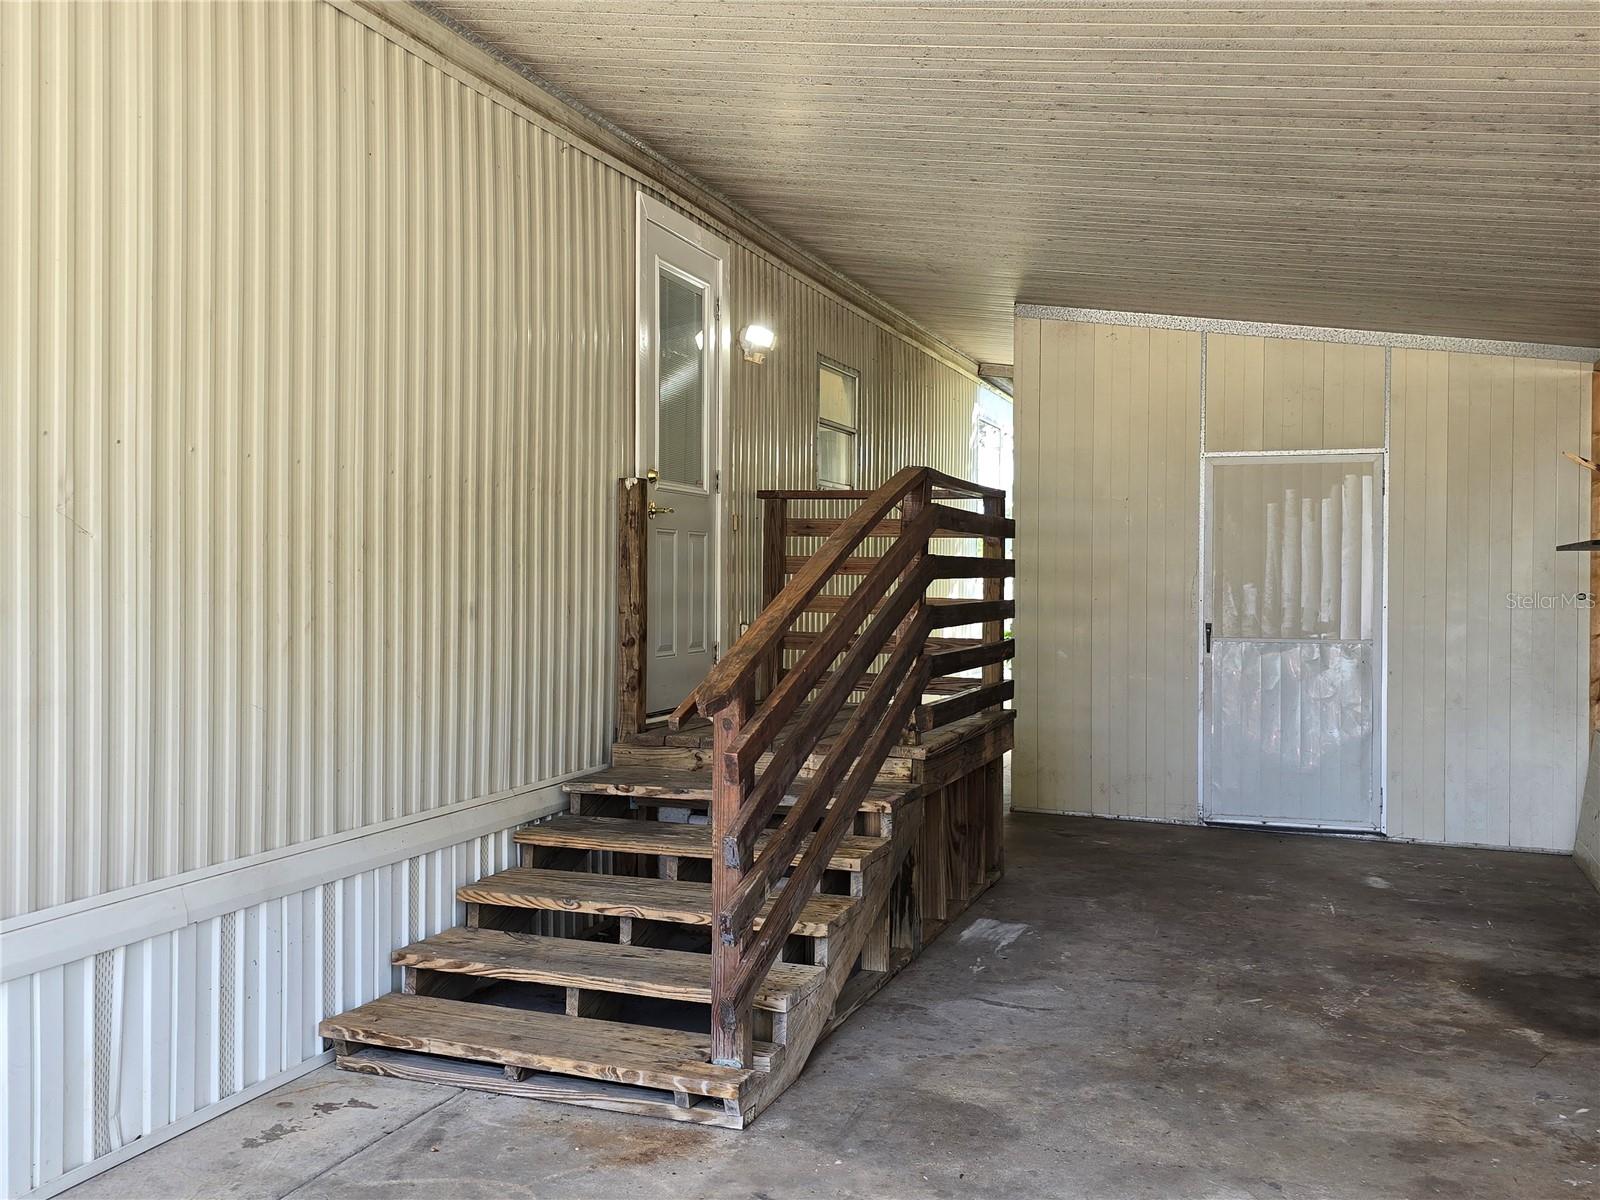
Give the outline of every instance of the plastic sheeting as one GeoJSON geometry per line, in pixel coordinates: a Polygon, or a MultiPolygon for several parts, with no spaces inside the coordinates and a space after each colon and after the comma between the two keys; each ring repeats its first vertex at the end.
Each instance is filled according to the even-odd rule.
{"type": "Polygon", "coordinates": [[[1213,643],[1211,696],[1205,726],[1205,814],[1211,819],[1366,828],[1376,827],[1373,650],[1371,643],[1228,639],[1213,643]]]}

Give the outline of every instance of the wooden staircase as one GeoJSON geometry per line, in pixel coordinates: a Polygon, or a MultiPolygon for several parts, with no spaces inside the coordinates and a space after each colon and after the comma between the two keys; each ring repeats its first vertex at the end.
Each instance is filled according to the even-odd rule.
{"type": "MultiPolygon", "coordinates": [[[[950,651],[927,643],[938,624],[918,597],[930,576],[918,573],[902,591],[814,609],[811,583],[778,589],[792,611],[725,657],[746,674],[767,673],[768,703],[758,708],[736,675],[733,693],[753,719],[765,715],[767,740],[731,746],[725,720],[696,718],[689,704],[669,724],[622,732],[611,767],[566,785],[570,811],[515,831],[521,863],[458,889],[466,923],[394,951],[402,989],[321,1022],[344,1069],[734,1128],[744,1127],[794,1079],[819,1041],[876,991],[1000,872],[1000,757],[1010,745],[1011,713],[994,702],[994,674],[933,690],[926,662],[907,676],[904,664],[950,651]],[[863,649],[844,653],[846,629],[835,630],[829,659],[784,667],[778,656],[800,613],[817,611],[851,622],[863,649]],[[902,645],[886,667],[868,668],[892,631],[902,645]],[[925,714],[974,694],[963,712],[934,721],[925,714]],[[880,703],[889,688],[916,701],[920,691],[940,698],[930,703],[880,703]],[[719,765],[743,757],[736,789],[719,765]],[[886,610],[892,629],[867,610],[886,610]]],[[[824,549],[863,577],[860,529],[832,528],[824,549]]],[[[990,599],[974,615],[990,621],[1010,602],[990,599]]],[[[899,537],[920,537],[925,557],[930,519],[899,537]]],[[[902,552],[889,576],[915,566],[916,554],[902,552]]],[[[917,468],[924,505],[936,476],[917,468]]],[[[1001,661],[990,652],[969,657],[974,668],[1001,661]]],[[[910,494],[903,471],[894,502],[910,494]]],[[[988,527],[997,538],[1010,534],[1007,522],[988,527]]]]}

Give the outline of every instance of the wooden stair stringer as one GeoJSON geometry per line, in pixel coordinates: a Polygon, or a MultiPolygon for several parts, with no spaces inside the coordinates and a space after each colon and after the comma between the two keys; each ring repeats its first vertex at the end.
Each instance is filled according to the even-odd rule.
{"type": "MultiPolygon", "coordinates": [[[[893,833],[891,852],[868,864],[862,873],[861,890],[854,910],[842,929],[829,938],[827,972],[823,982],[787,1014],[785,1052],[775,1069],[756,1079],[738,1105],[739,1128],[748,1125],[800,1075],[815,1048],[841,1023],[843,1015],[835,1011],[850,979],[850,972],[873,930],[887,918],[893,883],[921,834],[922,800],[920,796],[906,805],[893,833]]],[[[892,974],[885,972],[879,986],[892,974]]],[[[862,1001],[854,1000],[850,1012],[862,1001]]]]}

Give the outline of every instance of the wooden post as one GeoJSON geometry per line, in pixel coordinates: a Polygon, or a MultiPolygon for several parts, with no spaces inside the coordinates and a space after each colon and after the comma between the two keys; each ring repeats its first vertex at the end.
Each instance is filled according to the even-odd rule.
{"type": "Polygon", "coordinates": [[[647,521],[648,500],[645,482],[637,478],[623,478],[618,484],[618,632],[619,636],[617,722],[618,737],[622,737],[642,731],[646,724],[645,674],[647,634],[647,521]]]}
{"type": "MultiPolygon", "coordinates": [[[[1589,694],[1592,732],[1600,731],[1600,608],[1590,607],[1589,694]]],[[[1591,461],[1600,462],[1600,363],[1596,363],[1591,382],[1591,461]]],[[[1592,472],[1590,480],[1591,518],[1590,539],[1600,539],[1600,472],[1592,472]]],[[[1600,592],[1600,551],[1591,551],[1589,555],[1590,575],[1589,595],[1592,601],[1600,592]]]]}
{"type": "MultiPolygon", "coordinates": [[[[1004,600],[1005,578],[997,577],[983,579],[982,594],[984,600],[1004,600]]],[[[1005,539],[996,537],[984,537],[983,542],[983,558],[998,559],[1005,557],[1005,539]]],[[[1005,497],[1001,496],[985,496],[982,507],[986,515],[997,518],[1005,518],[1005,497]]],[[[1004,638],[1004,620],[984,623],[982,630],[982,642],[987,643],[997,643],[1004,638]]],[[[985,666],[982,673],[982,680],[985,685],[1002,682],[1005,662],[1001,661],[985,666]]]]}
{"type": "Polygon", "coordinates": [[[737,1005],[737,985],[752,930],[726,928],[726,922],[748,865],[739,858],[737,847],[744,802],[753,781],[753,767],[741,773],[731,747],[751,714],[751,695],[742,691],[713,715],[714,747],[711,810],[712,841],[711,1052],[713,1063],[738,1067],[751,1066],[753,1034],[750,1004],[737,1005]]]}
{"type": "MultiPolygon", "coordinates": [[[[782,497],[770,497],[764,500],[762,569],[763,575],[763,609],[774,600],[783,589],[786,578],[786,561],[787,539],[785,526],[788,514],[788,500],[782,497]]],[[[761,668],[761,695],[768,695],[781,679],[783,663],[783,647],[781,636],[775,644],[771,657],[761,668]]]]}
{"type": "MultiPolygon", "coordinates": [[[[932,481],[925,474],[920,483],[907,493],[900,503],[901,529],[906,532],[932,502],[932,481]]],[[[913,636],[922,629],[927,607],[925,592],[909,609],[897,630],[896,639],[913,636]]],[[[898,586],[907,586],[922,568],[930,550],[931,537],[924,540],[901,575],[898,586]]],[[[901,738],[908,744],[916,744],[920,739],[916,715],[920,710],[920,704],[913,709],[901,738]]],[[[910,669],[914,671],[921,669],[926,656],[926,633],[922,632],[924,643],[910,669]]]]}

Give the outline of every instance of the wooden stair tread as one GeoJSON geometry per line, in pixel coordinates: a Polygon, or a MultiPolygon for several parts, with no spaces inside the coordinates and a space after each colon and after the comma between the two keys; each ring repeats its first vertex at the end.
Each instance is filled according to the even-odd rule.
{"type": "Polygon", "coordinates": [[[319,1032],[325,1038],[650,1087],[696,1095],[738,1100],[757,1070],[720,1067],[709,1062],[709,1037],[700,1034],[425,996],[390,994],[321,1022],[319,1032]]]}
{"type": "MultiPolygon", "coordinates": [[[[456,889],[458,899],[470,903],[582,913],[708,926],[712,923],[711,885],[634,876],[619,876],[519,867],[508,869],[456,889]]],[[[812,895],[801,910],[793,931],[804,936],[830,937],[847,918],[855,902],[848,896],[812,895]]]]}
{"type": "MultiPolygon", "coordinates": [[[[637,799],[704,807],[711,799],[711,776],[709,770],[689,770],[658,768],[651,766],[616,766],[563,784],[563,790],[570,794],[627,796],[637,799]]],[[[860,811],[890,812],[917,794],[911,785],[897,786],[892,783],[881,782],[869,789],[860,811]]],[[[783,803],[792,803],[807,778],[803,776],[796,780],[783,803]]]]}
{"type": "MultiPolygon", "coordinates": [[[[451,973],[710,1004],[710,957],[699,953],[486,929],[456,927],[393,952],[394,965],[451,973]]],[[[784,1012],[815,990],[825,978],[824,968],[781,962],[774,965],[755,997],[756,1008],[784,1012]]]]}
{"type": "MultiPolygon", "coordinates": [[[[569,814],[517,830],[513,838],[521,844],[707,859],[713,857],[710,825],[583,816],[569,814]]],[[[845,836],[829,861],[835,870],[859,871],[889,848],[887,839],[859,836],[845,836]]],[[[756,840],[758,850],[771,836],[765,833],[756,840]]],[[[805,846],[794,858],[799,859],[805,846]]]]}

